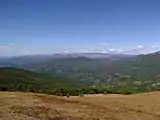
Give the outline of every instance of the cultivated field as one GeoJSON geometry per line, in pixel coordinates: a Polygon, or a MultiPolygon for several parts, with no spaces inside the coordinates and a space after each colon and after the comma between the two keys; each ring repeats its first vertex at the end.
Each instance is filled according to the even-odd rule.
{"type": "Polygon", "coordinates": [[[126,96],[122,95],[87,95],[83,97],[72,97],[68,98],[64,97],[59,97],[39,94],[27,93],[16,93],[4,92],[0,92],[0,120],[160,120],[160,92],[146,93],[147,94],[129,95],[126,96]]]}

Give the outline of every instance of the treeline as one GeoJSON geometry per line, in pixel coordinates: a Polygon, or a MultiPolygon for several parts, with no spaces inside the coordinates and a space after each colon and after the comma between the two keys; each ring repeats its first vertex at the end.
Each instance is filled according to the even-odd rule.
{"type": "Polygon", "coordinates": [[[68,96],[66,97],[73,96],[82,96],[86,94],[127,94],[125,95],[129,94],[127,95],[137,93],[140,91],[132,90],[119,90],[107,88],[103,88],[89,87],[85,87],[87,88],[73,89],[63,89],[65,88],[57,89],[52,90],[54,91],[47,92],[45,93],[61,96],[68,96]]]}
{"type": "Polygon", "coordinates": [[[17,84],[17,85],[10,86],[4,85],[0,85],[0,90],[3,91],[18,91],[27,92],[42,93],[54,95],[61,96],[83,96],[85,94],[133,94],[137,93],[144,92],[144,90],[136,89],[120,88],[117,87],[113,88],[98,86],[99,87],[95,87],[87,86],[89,87],[80,88],[74,89],[76,88],[45,88],[41,86],[37,86],[21,84],[17,84]]]}

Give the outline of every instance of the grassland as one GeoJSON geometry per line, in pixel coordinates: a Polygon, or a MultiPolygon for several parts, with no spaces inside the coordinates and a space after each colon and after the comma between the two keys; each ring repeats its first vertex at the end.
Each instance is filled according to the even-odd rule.
{"type": "Polygon", "coordinates": [[[108,95],[86,95],[83,97],[69,97],[71,98],[53,96],[38,94],[31,93],[11,92],[0,92],[0,120],[160,120],[160,92],[147,93],[132,95],[116,95],[112,94],[108,95]]]}

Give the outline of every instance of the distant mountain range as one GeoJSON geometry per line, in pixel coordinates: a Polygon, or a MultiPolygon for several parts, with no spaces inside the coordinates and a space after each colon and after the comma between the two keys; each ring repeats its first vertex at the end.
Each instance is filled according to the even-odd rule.
{"type": "Polygon", "coordinates": [[[72,54],[57,54],[41,55],[28,55],[24,56],[8,57],[1,57],[0,60],[0,66],[9,66],[13,67],[14,65],[14,67],[19,66],[30,64],[39,63],[48,61],[56,59],[73,58],[81,58],[98,59],[107,59],[116,60],[128,58],[134,57],[134,55],[124,54],[116,54],[100,53],[74,53],[72,54]]]}
{"type": "Polygon", "coordinates": [[[119,54],[96,53],[87,53],[67,54],[63,54],[43,55],[21,56],[17,57],[3,58],[0,59],[0,66],[3,67],[15,67],[20,68],[39,73],[48,74],[59,77],[63,77],[77,82],[86,82],[87,84],[98,85],[108,85],[112,86],[121,85],[131,85],[135,86],[139,85],[143,85],[147,87],[149,84],[149,88],[153,87],[154,86],[155,88],[160,87],[160,52],[154,52],[156,53],[152,53],[144,55],[136,55],[138,56],[133,55],[119,54]]]}

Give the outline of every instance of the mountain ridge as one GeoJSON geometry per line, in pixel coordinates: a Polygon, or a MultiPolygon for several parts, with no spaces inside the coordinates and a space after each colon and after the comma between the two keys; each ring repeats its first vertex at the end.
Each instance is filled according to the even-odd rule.
{"type": "MultiPolygon", "coordinates": [[[[119,60],[105,58],[93,59],[85,57],[76,56],[72,56],[60,58],[52,59],[48,59],[44,61],[36,61],[37,59],[30,63],[28,61],[26,65],[26,62],[29,59],[23,59],[19,61],[25,64],[19,64],[17,60],[13,61],[10,62],[15,64],[10,64],[11,66],[28,70],[38,73],[49,74],[58,77],[63,77],[71,80],[77,82],[85,82],[89,83],[87,84],[108,86],[108,85],[112,86],[116,86],[123,85],[123,86],[128,85],[128,86],[133,85],[135,86],[139,84],[149,86],[149,88],[153,88],[154,85],[156,89],[159,87],[160,77],[160,63],[159,58],[160,60],[159,52],[155,52],[157,53],[153,53],[144,55],[132,56],[134,57],[128,57],[124,59],[117,59],[119,60]]],[[[1,65],[3,66],[8,67],[7,65],[1,65]]]]}

